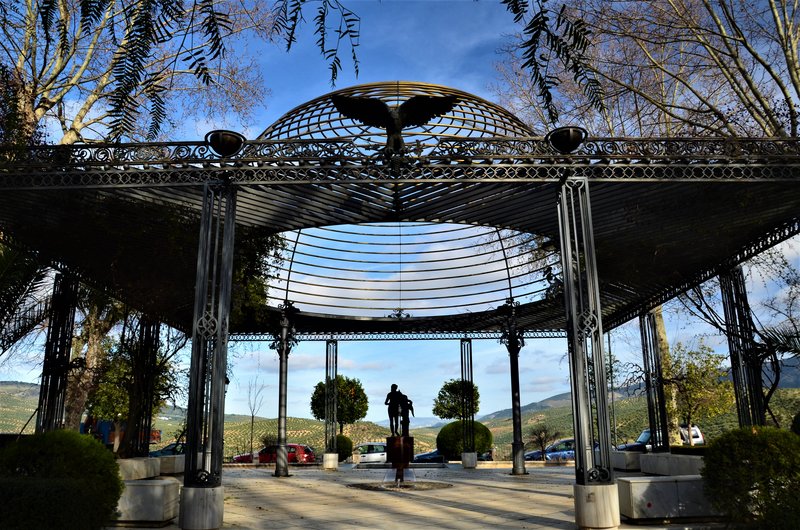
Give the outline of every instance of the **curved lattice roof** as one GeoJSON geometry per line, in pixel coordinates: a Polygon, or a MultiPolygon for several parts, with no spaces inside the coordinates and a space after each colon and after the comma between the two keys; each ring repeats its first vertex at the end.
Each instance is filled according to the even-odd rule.
{"type": "Polygon", "coordinates": [[[337,110],[331,98],[333,94],[355,97],[379,99],[390,106],[398,106],[414,96],[451,96],[457,100],[450,112],[434,118],[424,125],[403,129],[407,145],[431,147],[446,138],[492,138],[501,137],[514,138],[532,136],[532,131],[523,122],[501,107],[469,93],[443,86],[424,83],[395,81],[365,84],[346,88],[319,97],[299,106],[288,112],[265,130],[257,139],[264,140],[316,140],[347,139],[362,147],[381,147],[386,141],[385,131],[379,128],[367,126],[343,115],[337,110]]]}
{"type": "MultiPolygon", "coordinates": [[[[499,306],[510,297],[527,302],[544,297],[548,285],[544,280],[544,268],[555,265],[558,259],[555,249],[534,264],[529,263],[525,253],[533,241],[525,233],[463,223],[391,222],[319,227],[285,233],[288,245],[280,275],[270,291],[270,305],[278,305],[288,299],[307,311],[359,317],[381,317],[434,316],[487,310],[499,306]]],[[[506,137],[511,138],[528,137],[533,133],[521,121],[501,107],[466,92],[431,84],[408,82],[380,82],[346,88],[319,97],[295,108],[280,118],[258,137],[262,140],[346,140],[380,159],[386,140],[386,130],[366,125],[339,112],[332,99],[333,95],[376,99],[396,108],[414,96],[451,97],[456,101],[450,111],[429,121],[403,130],[406,146],[418,157],[451,140],[506,137]]]]}

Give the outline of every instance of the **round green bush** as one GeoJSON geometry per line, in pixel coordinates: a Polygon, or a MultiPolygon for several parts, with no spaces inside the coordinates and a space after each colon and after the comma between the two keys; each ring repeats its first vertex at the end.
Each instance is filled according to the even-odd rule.
{"type": "MultiPolygon", "coordinates": [[[[462,423],[460,420],[451,423],[443,427],[437,436],[436,444],[438,451],[442,454],[449,460],[459,460],[463,451],[463,444],[462,423]]],[[[486,426],[479,422],[475,421],[474,426],[475,451],[479,454],[490,450],[493,444],[493,436],[490,430],[486,426]]]]}
{"type": "Polygon", "coordinates": [[[71,431],[58,431],[25,437],[0,450],[0,496],[5,506],[14,508],[0,510],[0,528],[6,529],[39,528],[66,528],[78,530],[92,530],[100,528],[115,516],[117,503],[122,493],[123,486],[115,456],[99,442],[90,436],[71,431]]]}
{"type": "Polygon", "coordinates": [[[796,529],[800,516],[800,497],[797,493],[800,489],[800,438],[790,431],[767,427],[758,427],[729,431],[712,442],[706,451],[702,474],[707,495],[715,507],[727,515],[734,524],[751,525],[756,528],[785,529],[796,529]]]}
{"type": "Polygon", "coordinates": [[[339,433],[336,438],[338,457],[339,462],[342,462],[348,458],[352,456],[353,448],[353,443],[351,439],[345,435],[339,433]]]}

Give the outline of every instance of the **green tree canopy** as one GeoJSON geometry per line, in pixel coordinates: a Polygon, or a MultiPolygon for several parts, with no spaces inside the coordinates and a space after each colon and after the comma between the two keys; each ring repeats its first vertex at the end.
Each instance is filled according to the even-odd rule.
{"type": "Polygon", "coordinates": [[[474,383],[458,379],[452,379],[444,383],[437,396],[434,400],[433,414],[442,419],[462,419],[462,396],[472,396],[472,400],[473,412],[477,413],[479,406],[479,392],[477,387],[474,383]]]}
{"type": "MultiPolygon", "coordinates": [[[[342,434],[344,425],[354,423],[366,416],[368,409],[368,399],[359,379],[348,378],[338,374],[336,378],[337,392],[337,399],[336,418],[340,428],[340,434],[342,434]]],[[[326,382],[319,382],[315,387],[311,397],[311,411],[314,418],[318,420],[325,420],[326,382]]]]}
{"type": "MultiPolygon", "coordinates": [[[[119,432],[119,422],[127,421],[131,424],[137,424],[143,415],[151,415],[158,412],[166,403],[167,399],[174,398],[181,390],[179,379],[180,373],[172,362],[176,351],[170,351],[162,344],[156,355],[156,363],[151,373],[140,373],[145,352],[136,347],[135,341],[117,341],[107,336],[103,340],[102,348],[105,352],[98,385],[88,397],[87,406],[92,415],[98,419],[106,419],[114,421],[119,432]],[[151,396],[142,395],[143,378],[152,379],[152,408],[144,411],[137,400],[146,402],[151,396]]],[[[120,439],[118,435],[115,441],[115,450],[120,439]]],[[[123,451],[128,452],[131,447],[125,447],[123,451]]]]}
{"type": "MultiPolygon", "coordinates": [[[[725,356],[715,354],[711,348],[701,342],[696,349],[689,349],[679,342],[674,349],[668,365],[664,367],[664,384],[675,389],[677,400],[677,412],[689,427],[696,419],[709,418],[729,411],[734,403],[732,383],[726,378],[727,371],[723,364],[725,356]]],[[[689,436],[690,444],[693,442],[689,436]]]]}

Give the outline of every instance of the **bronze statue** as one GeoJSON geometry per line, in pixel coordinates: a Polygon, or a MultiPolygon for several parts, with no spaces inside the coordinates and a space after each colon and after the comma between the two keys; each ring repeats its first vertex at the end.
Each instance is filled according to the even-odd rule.
{"type": "Polygon", "coordinates": [[[414,414],[413,403],[408,397],[403,394],[400,394],[399,404],[400,404],[401,425],[402,429],[401,434],[404,438],[409,436],[409,411],[413,417],[414,414]]]}
{"type": "Polygon", "coordinates": [[[374,98],[346,96],[337,94],[331,96],[332,101],[339,112],[346,117],[372,127],[379,127],[386,130],[387,138],[385,153],[387,159],[395,155],[405,153],[405,148],[402,133],[402,128],[423,125],[435,117],[451,111],[459,99],[454,96],[429,96],[417,95],[410,98],[398,106],[390,107],[380,99],[374,98]]]}
{"type": "Polygon", "coordinates": [[[391,384],[391,390],[386,397],[385,403],[388,407],[388,412],[391,435],[394,436],[399,436],[399,429],[400,397],[404,395],[396,389],[399,387],[395,384],[391,384]]]}

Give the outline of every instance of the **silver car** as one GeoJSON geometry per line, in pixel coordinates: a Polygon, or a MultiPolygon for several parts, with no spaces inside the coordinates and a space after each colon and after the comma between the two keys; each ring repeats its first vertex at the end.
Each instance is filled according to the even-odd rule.
{"type": "Polygon", "coordinates": [[[368,442],[359,445],[357,448],[360,454],[360,463],[387,463],[387,450],[385,442],[368,442]]]}

